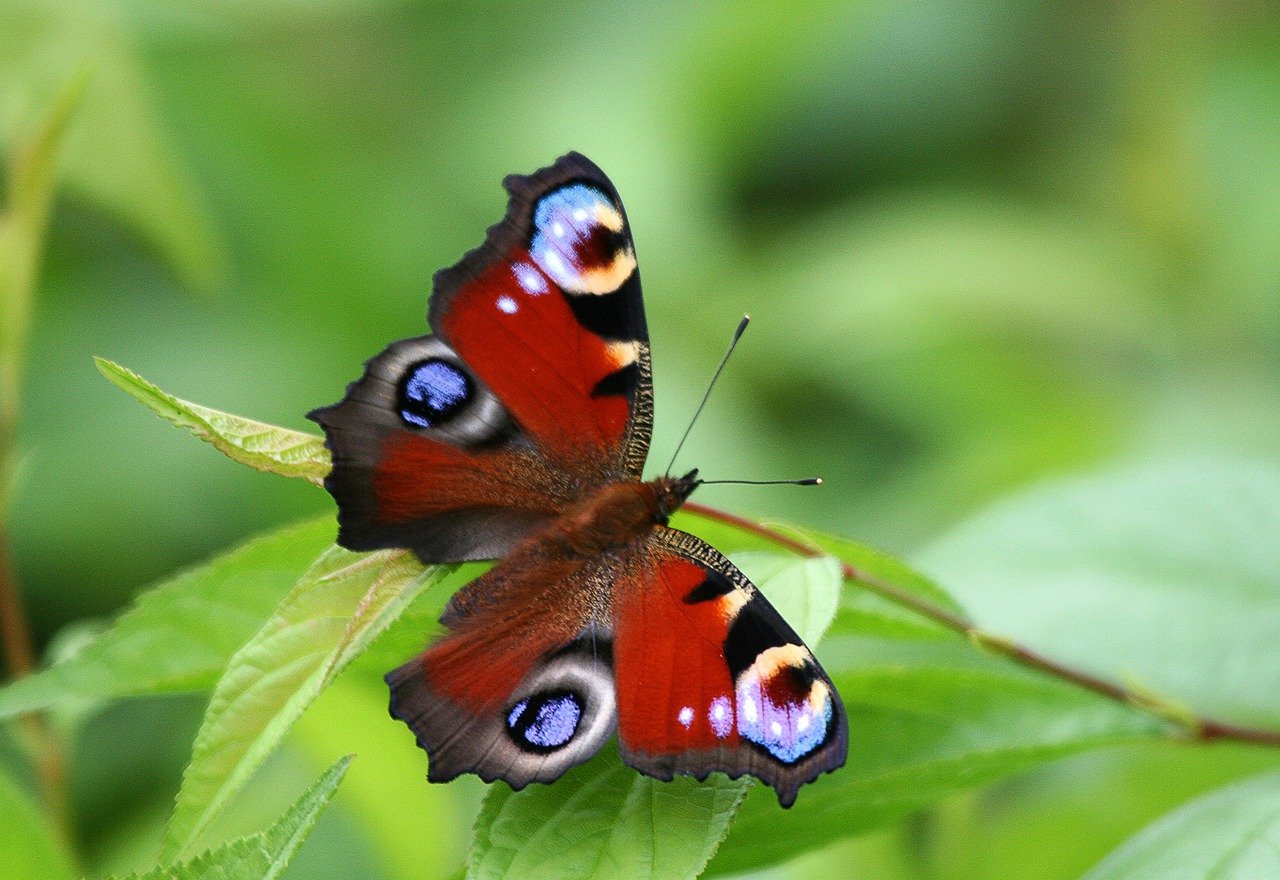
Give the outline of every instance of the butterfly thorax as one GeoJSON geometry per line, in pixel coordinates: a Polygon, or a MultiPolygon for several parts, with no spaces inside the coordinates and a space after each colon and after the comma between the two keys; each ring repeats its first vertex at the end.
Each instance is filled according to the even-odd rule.
{"type": "Polygon", "coordinates": [[[685,501],[697,485],[695,470],[683,478],[660,477],[648,482],[632,481],[607,484],[565,510],[551,526],[562,545],[573,554],[591,558],[611,548],[627,544],[645,535],[656,525],[665,525],[670,517],[685,501]]]}

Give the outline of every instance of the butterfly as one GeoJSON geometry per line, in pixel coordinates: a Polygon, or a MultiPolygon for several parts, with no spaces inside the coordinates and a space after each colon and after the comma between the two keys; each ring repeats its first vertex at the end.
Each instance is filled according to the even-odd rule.
{"type": "Polygon", "coordinates": [[[730,560],[702,540],[668,526],[669,518],[701,483],[696,473],[642,480],[654,416],[650,349],[633,240],[621,200],[607,176],[585,156],[571,152],[531,176],[508,176],[509,209],[479,247],[436,275],[427,315],[433,334],[395,342],[370,361],[339,403],[308,414],[323,427],[334,465],[324,484],[338,505],[339,544],[354,551],[407,547],[425,564],[499,560],[451,597],[441,618],[447,633],[418,656],[388,674],[391,714],[409,725],[429,759],[429,780],[446,781],[466,772],[519,787],[553,780],[594,755],[616,731],[623,762],[651,777],[751,774],[773,787],[783,807],[792,805],[801,786],[844,764],[848,737],[845,711],[832,682],[799,636],[730,560]]]}

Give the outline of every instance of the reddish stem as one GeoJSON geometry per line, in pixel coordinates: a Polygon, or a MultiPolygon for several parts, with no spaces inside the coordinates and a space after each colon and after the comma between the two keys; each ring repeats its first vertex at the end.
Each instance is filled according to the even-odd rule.
{"type": "MultiPolygon", "coordinates": [[[[963,617],[914,593],[887,582],[846,562],[840,561],[843,577],[952,630],[990,651],[1116,701],[1141,708],[1180,725],[1192,739],[1204,742],[1223,740],[1246,742],[1280,747],[1280,731],[1248,727],[1188,713],[1160,711],[1160,707],[1173,705],[1152,696],[1065,665],[1011,640],[985,632],[963,617]]],[[[746,518],[704,505],[691,502],[683,506],[688,511],[718,521],[763,538],[779,546],[809,557],[827,555],[820,548],[746,518]]]]}

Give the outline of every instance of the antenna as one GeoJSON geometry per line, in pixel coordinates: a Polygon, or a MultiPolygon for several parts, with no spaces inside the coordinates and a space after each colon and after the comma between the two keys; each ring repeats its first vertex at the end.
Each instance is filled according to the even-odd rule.
{"type": "Polygon", "coordinates": [[[715,480],[711,481],[699,480],[698,485],[734,484],[743,485],[786,485],[811,486],[824,485],[822,478],[814,477],[795,480],[715,480]]]}
{"type": "Polygon", "coordinates": [[[677,457],[697,420],[705,407],[715,385],[750,321],[750,316],[748,314],[743,316],[736,330],[729,346],[710,382],[704,396],[679,443],[665,473],[669,475],[677,457]]]}

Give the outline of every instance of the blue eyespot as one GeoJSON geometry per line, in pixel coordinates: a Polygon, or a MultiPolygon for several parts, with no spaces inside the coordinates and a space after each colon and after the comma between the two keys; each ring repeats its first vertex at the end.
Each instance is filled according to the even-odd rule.
{"type": "Polygon", "coordinates": [[[561,691],[547,694],[540,694],[519,701],[508,713],[507,724],[510,733],[521,745],[539,750],[551,750],[565,745],[574,737],[582,715],[582,707],[579,697],[575,693],[561,691]]]}
{"type": "MultiPolygon", "coordinates": [[[[828,732],[834,713],[833,701],[825,684],[813,677],[799,693],[792,686],[781,690],[772,678],[762,681],[751,669],[739,678],[736,688],[738,733],[741,737],[762,747],[785,764],[794,764],[819,747],[827,740],[828,732]],[[791,692],[784,697],[780,690],[791,692]]],[[[798,670],[782,670],[781,675],[794,675],[798,670]]]]}
{"type": "Polygon", "coordinates": [[[437,427],[446,422],[458,413],[472,397],[473,390],[470,378],[451,363],[437,358],[418,363],[407,372],[400,389],[400,415],[408,424],[423,428],[437,427]]]}

